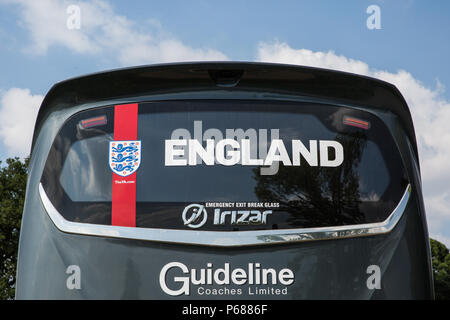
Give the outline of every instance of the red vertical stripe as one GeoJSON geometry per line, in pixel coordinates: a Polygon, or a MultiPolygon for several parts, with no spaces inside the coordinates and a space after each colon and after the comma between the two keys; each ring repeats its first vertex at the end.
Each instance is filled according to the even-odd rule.
{"type": "Polygon", "coordinates": [[[137,140],[137,130],[138,104],[128,104],[126,105],[119,105],[115,106],[114,125],[114,140],[137,140]]]}
{"type": "MultiPolygon", "coordinates": [[[[126,177],[122,177],[114,173],[113,172],[112,191],[112,225],[120,226],[135,227],[136,225],[136,172],[126,177]]],[[[115,105],[114,124],[114,140],[118,141],[123,140],[137,140],[138,105],[139,104],[129,104],[125,105],[115,105]]]]}

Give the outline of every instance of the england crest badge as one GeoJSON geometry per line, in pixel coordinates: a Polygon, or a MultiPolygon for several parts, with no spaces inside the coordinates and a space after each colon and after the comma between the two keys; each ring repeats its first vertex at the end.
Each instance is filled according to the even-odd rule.
{"type": "Polygon", "coordinates": [[[141,141],[110,141],[109,146],[109,165],[112,171],[118,175],[124,177],[128,176],[137,171],[140,165],[141,161],[141,141]]]}

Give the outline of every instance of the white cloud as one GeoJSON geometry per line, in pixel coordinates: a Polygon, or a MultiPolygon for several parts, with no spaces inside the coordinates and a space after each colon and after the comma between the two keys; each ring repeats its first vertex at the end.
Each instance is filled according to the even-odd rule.
{"type": "Polygon", "coordinates": [[[26,157],[30,153],[33,130],[39,107],[44,97],[41,95],[32,95],[28,89],[12,88],[2,94],[0,102],[0,140],[7,149],[7,156],[12,156],[26,157]]]}
{"type": "Polygon", "coordinates": [[[36,54],[45,54],[51,46],[62,46],[76,53],[113,57],[123,66],[151,63],[186,61],[228,60],[227,56],[219,51],[206,48],[193,48],[184,44],[179,40],[165,33],[158,21],[151,20],[141,25],[115,13],[113,8],[105,1],[99,0],[89,1],[43,0],[38,1],[20,0],[0,0],[3,2],[15,4],[20,8],[20,20],[23,27],[29,31],[32,43],[26,51],[36,54]],[[71,16],[66,10],[71,4],[80,7],[80,29],[67,29],[67,21],[71,16]]]}
{"type": "Polygon", "coordinates": [[[320,67],[355,73],[366,75],[369,73],[369,68],[367,64],[363,62],[346,58],[347,57],[336,55],[333,51],[325,52],[315,52],[305,49],[293,49],[288,45],[284,43],[275,42],[273,43],[261,43],[259,44],[257,60],[262,61],[302,65],[316,67],[320,67]]]}
{"type": "MultiPolygon", "coordinates": [[[[2,0],[7,4],[15,4],[19,6],[20,24],[29,31],[32,42],[31,46],[27,49],[30,53],[37,54],[45,54],[50,46],[55,45],[62,45],[78,53],[91,53],[98,52],[101,48],[93,41],[92,41],[86,33],[67,29],[66,22],[69,16],[66,11],[70,3],[66,1],[42,0],[38,1],[16,0],[2,0]]],[[[85,27],[91,29],[88,23],[85,27]]]]}
{"type": "Polygon", "coordinates": [[[450,178],[450,101],[445,100],[441,94],[444,89],[439,81],[434,89],[428,88],[406,71],[400,70],[395,73],[373,69],[364,62],[337,55],[333,51],[325,52],[315,52],[304,49],[294,49],[285,43],[273,42],[275,43],[259,43],[257,60],[261,61],[303,65],[337,70],[355,73],[373,77],[392,83],[399,89],[406,100],[411,111],[417,137],[422,176],[423,187],[427,216],[431,235],[446,241],[446,245],[450,248],[450,230],[441,230],[446,223],[450,223],[450,188],[449,184],[450,178]]]}
{"type": "Polygon", "coordinates": [[[218,51],[210,49],[196,49],[183,44],[177,40],[172,39],[170,40],[164,40],[155,45],[148,44],[131,46],[126,50],[120,53],[119,60],[122,65],[132,65],[149,63],[154,62],[164,62],[187,61],[218,61],[229,60],[226,56],[218,51]]]}

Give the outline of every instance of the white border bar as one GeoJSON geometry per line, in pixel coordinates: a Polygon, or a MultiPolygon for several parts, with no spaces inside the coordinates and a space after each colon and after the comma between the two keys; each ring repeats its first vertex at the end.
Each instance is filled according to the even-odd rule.
{"type": "Polygon", "coordinates": [[[377,223],[343,226],[313,228],[246,231],[204,231],[126,227],[71,222],[63,218],[50,201],[41,183],[39,183],[39,194],[45,209],[53,222],[58,229],[64,232],[84,235],[152,241],[170,243],[187,244],[209,246],[230,247],[268,244],[287,243],[309,241],[347,238],[388,233],[394,228],[402,216],[408,202],[411,192],[411,185],[408,185],[399,203],[386,220],[377,223]]]}

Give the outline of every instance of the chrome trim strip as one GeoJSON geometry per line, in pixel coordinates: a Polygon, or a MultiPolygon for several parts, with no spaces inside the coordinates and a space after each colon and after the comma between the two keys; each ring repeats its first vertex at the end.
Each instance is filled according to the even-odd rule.
{"type": "Polygon", "coordinates": [[[388,233],[395,227],[405,211],[411,192],[411,185],[408,185],[400,201],[397,206],[384,222],[346,226],[294,229],[247,231],[237,231],[233,232],[225,231],[203,231],[177,230],[146,228],[138,228],[79,223],[68,221],[61,216],[49,199],[41,183],[39,183],[39,192],[43,205],[56,227],[63,232],[85,235],[153,241],[171,243],[226,247],[299,242],[318,240],[337,239],[388,233]]]}

